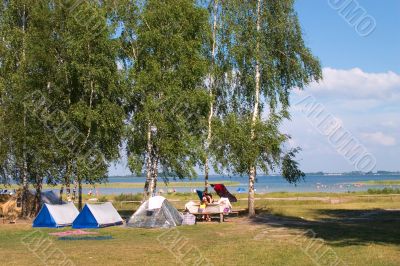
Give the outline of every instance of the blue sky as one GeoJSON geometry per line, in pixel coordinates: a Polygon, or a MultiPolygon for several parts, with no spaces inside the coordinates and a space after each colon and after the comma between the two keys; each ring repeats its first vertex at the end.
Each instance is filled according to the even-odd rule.
{"type": "Polygon", "coordinates": [[[296,7],[305,35],[305,39],[313,51],[321,60],[323,66],[344,69],[359,67],[368,72],[383,72],[391,70],[400,73],[400,67],[399,52],[400,36],[398,27],[400,24],[400,1],[396,0],[386,0],[382,1],[372,0],[297,0],[296,7]],[[329,3],[338,2],[358,3],[366,12],[376,20],[376,28],[372,34],[366,37],[360,37],[352,27],[340,16],[340,12],[333,9],[329,3]]]}
{"type": "MultiPolygon", "coordinates": [[[[324,111],[338,119],[345,130],[376,159],[376,170],[384,169],[389,170],[400,170],[399,158],[400,150],[400,34],[398,27],[400,23],[400,1],[394,0],[377,1],[373,0],[298,0],[296,6],[305,35],[305,40],[314,53],[321,61],[324,71],[324,81],[319,84],[313,84],[302,93],[297,93],[293,98],[292,103],[296,103],[304,97],[311,96],[324,107],[324,111]],[[360,36],[356,30],[357,22],[354,27],[346,21],[341,14],[347,5],[362,8],[364,15],[374,19],[376,26],[373,32],[367,36],[360,36]],[[334,10],[335,4],[338,9],[334,10]]],[[[303,113],[293,108],[292,112],[293,116],[292,121],[286,124],[284,128],[293,138],[293,145],[302,147],[301,162],[304,171],[315,171],[320,170],[332,172],[349,171],[358,170],[354,162],[348,160],[332,145],[327,137],[320,134],[318,130],[303,113]]]]}
{"type": "MultiPolygon", "coordinates": [[[[324,81],[318,84],[312,84],[302,92],[296,92],[292,99],[292,120],[284,125],[282,130],[293,136],[290,145],[299,146],[303,149],[299,157],[302,170],[308,172],[320,170],[330,172],[355,171],[359,169],[355,160],[350,160],[343,155],[327,136],[322,134],[307,116],[296,104],[306,97],[310,97],[323,106],[323,111],[338,120],[341,128],[350,134],[352,139],[357,141],[358,145],[371,155],[376,162],[375,170],[400,170],[400,43],[400,1],[396,0],[297,0],[296,7],[303,29],[306,43],[320,60],[324,70],[324,81]],[[343,16],[349,10],[356,6],[362,15],[358,18],[354,18],[353,23],[343,16]],[[366,35],[373,28],[370,34],[366,35]]],[[[110,168],[110,175],[126,175],[130,172],[126,167],[126,159],[122,159],[120,163],[110,168]]]]}

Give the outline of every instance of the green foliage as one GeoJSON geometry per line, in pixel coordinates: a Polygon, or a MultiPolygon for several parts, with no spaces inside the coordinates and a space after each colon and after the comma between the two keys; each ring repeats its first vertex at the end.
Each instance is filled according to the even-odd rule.
{"type": "MultiPolygon", "coordinates": [[[[45,2],[23,0],[19,1],[2,1],[0,11],[0,89],[0,122],[1,126],[0,151],[0,175],[3,183],[9,183],[12,179],[22,186],[22,216],[28,216],[32,208],[28,208],[28,188],[29,182],[33,184],[39,196],[44,178],[57,175],[59,167],[58,163],[57,146],[51,130],[43,125],[41,120],[34,111],[37,104],[32,103],[32,95],[39,94],[49,97],[51,89],[49,84],[53,81],[55,61],[54,51],[50,49],[52,42],[52,25],[50,10],[45,2]]],[[[38,197],[36,203],[40,203],[38,197]]]]}
{"type": "MultiPolygon", "coordinates": [[[[300,25],[293,7],[293,0],[219,1],[216,37],[217,45],[216,58],[211,53],[212,43],[210,21],[205,1],[197,0],[44,1],[20,0],[1,2],[0,7],[0,174],[2,183],[9,183],[12,178],[27,191],[29,181],[39,192],[45,179],[50,184],[69,184],[74,180],[89,184],[102,183],[106,177],[109,163],[119,158],[119,151],[123,138],[127,145],[128,163],[131,171],[141,174],[148,158],[147,170],[157,177],[159,169],[166,176],[183,178],[196,176],[195,166],[204,164],[207,152],[217,170],[225,170],[238,174],[248,174],[250,168],[254,167],[266,173],[280,169],[287,180],[295,183],[304,176],[294,159],[298,149],[286,151],[283,144],[290,138],[279,130],[282,121],[289,118],[289,97],[293,88],[303,88],[312,81],[321,79],[321,69],[318,61],[304,43],[300,25]],[[204,151],[204,143],[211,103],[214,107],[211,146],[204,151]],[[260,92],[261,100],[257,106],[256,74],[257,64],[260,70],[260,92]],[[257,16],[257,3],[261,3],[261,14],[257,16]],[[260,20],[260,31],[256,26],[260,20]]],[[[213,10],[214,1],[209,1],[209,9],[213,10]]]]}
{"type": "Polygon", "coordinates": [[[386,188],[382,189],[368,189],[368,194],[400,194],[400,189],[398,188],[386,188]]]}
{"type": "Polygon", "coordinates": [[[291,90],[297,87],[301,89],[312,81],[321,79],[320,64],[303,41],[301,28],[294,7],[293,0],[274,1],[266,0],[261,1],[260,25],[261,29],[257,33],[257,1],[247,1],[233,0],[223,4],[223,23],[224,45],[227,50],[227,59],[233,66],[236,74],[232,77],[235,89],[232,96],[233,106],[239,113],[247,113],[254,103],[255,81],[255,74],[256,62],[260,64],[261,78],[261,92],[265,104],[260,106],[260,113],[268,107],[267,112],[280,112],[284,117],[288,117],[289,98],[291,90]],[[259,50],[255,49],[259,45],[259,50]]]}
{"type": "Polygon", "coordinates": [[[141,194],[134,194],[130,193],[132,194],[122,194],[115,196],[114,200],[118,202],[125,201],[141,201],[143,197],[143,195],[141,194]]]}
{"type": "Polygon", "coordinates": [[[98,198],[98,202],[108,202],[108,198],[106,196],[102,196],[98,198]]]}
{"type": "Polygon", "coordinates": [[[301,29],[292,0],[276,1],[265,0],[257,1],[247,1],[233,0],[222,4],[221,9],[222,27],[220,31],[220,38],[225,60],[230,67],[224,69],[232,69],[232,76],[227,75],[232,88],[226,97],[229,101],[227,107],[228,115],[220,115],[224,121],[215,121],[216,127],[212,146],[216,159],[215,166],[221,166],[231,172],[239,174],[248,174],[251,166],[266,173],[280,169],[285,177],[290,182],[296,182],[304,176],[294,159],[297,149],[286,151],[284,144],[290,137],[280,132],[279,127],[284,120],[290,118],[288,111],[290,105],[289,96],[294,88],[303,88],[310,82],[321,79],[321,69],[318,61],[304,43],[301,29]],[[260,72],[260,93],[261,101],[257,104],[256,70],[258,65],[260,72]],[[257,15],[257,3],[260,3],[260,16],[257,15]],[[252,121],[257,106],[256,121],[252,121]],[[257,30],[257,21],[260,25],[260,31],[257,30]]]}
{"type": "Polygon", "coordinates": [[[61,139],[65,147],[63,154],[67,162],[71,163],[78,178],[90,183],[100,182],[107,172],[108,162],[119,158],[119,147],[123,131],[124,112],[121,104],[122,98],[122,91],[119,87],[119,75],[116,60],[118,49],[118,43],[110,38],[115,29],[115,24],[107,22],[107,14],[108,6],[104,3],[94,2],[83,2],[73,8],[67,5],[58,5],[54,10],[55,24],[53,29],[56,33],[55,44],[58,59],[56,75],[57,79],[54,85],[57,95],[52,97],[55,108],[63,115],[64,123],[68,123],[68,130],[73,131],[73,137],[61,139]]]}
{"type": "Polygon", "coordinates": [[[299,150],[300,149],[294,149],[285,154],[282,160],[282,174],[286,179],[289,183],[297,183],[303,179],[304,179],[305,175],[305,173],[300,170],[299,169],[298,162],[294,160],[297,152],[298,154],[299,150]]]}
{"type": "Polygon", "coordinates": [[[115,30],[115,24],[108,22],[107,5],[99,1],[84,1],[72,6],[70,1],[2,1],[0,12],[0,30],[2,41],[0,45],[0,102],[1,137],[0,142],[1,176],[8,181],[12,177],[19,183],[23,183],[26,191],[28,178],[39,191],[45,178],[49,183],[71,183],[73,178],[88,183],[100,182],[107,174],[108,162],[119,158],[119,150],[123,129],[124,114],[121,102],[123,97],[118,84],[120,78],[116,63],[118,42],[110,38],[115,30]]]}
{"type": "Polygon", "coordinates": [[[281,146],[287,140],[287,136],[279,132],[276,123],[280,120],[271,118],[268,122],[264,123],[259,122],[255,126],[256,138],[252,140],[249,136],[249,130],[253,124],[250,118],[238,116],[234,114],[226,115],[224,121],[215,121],[215,136],[213,141],[211,147],[216,157],[216,161],[221,164],[214,167],[226,169],[235,174],[248,174],[249,165],[256,163],[267,174],[270,168],[278,167],[280,162],[280,157],[282,153],[281,146]]]}
{"type": "Polygon", "coordinates": [[[128,145],[129,165],[133,171],[140,172],[148,154],[147,147],[148,142],[147,133],[152,128],[152,152],[157,159],[164,173],[185,177],[191,177],[195,175],[194,167],[198,161],[201,150],[201,136],[209,102],[203,83],[208,69],[208,61],[203,49],[209,38],[209,32],[206,11],[198,7],[190,0],[182,0],[164,1],[148,0],[144,5],[137,23],[131,22],[132,16],[128,16],[122,35],[125,45],[136,51],[132,53],[126,53],[125,61],[131,63],[127,73],[128,95],[129,104],[128,111],[130,118],[127,135],[128,145]],[[130,37],[134,31],[135,38],[130,37]]]}

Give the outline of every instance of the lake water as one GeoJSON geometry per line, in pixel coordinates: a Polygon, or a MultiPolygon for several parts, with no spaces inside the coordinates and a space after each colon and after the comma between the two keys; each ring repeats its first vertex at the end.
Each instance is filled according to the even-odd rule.
{"type": "MultiPolygon", "coordinates": [[[[281,176],[259,176],[255,187],[257,193],[280,192],[347,192],[366,191],[371,188],[374,189],[382,189],[386,187],[400,188],[398,185],[387,186],[383,185],[363,186],[355,183],[374,180],[400,180],[400,176],[388,175],[387,176],[381,175],[377,176],[369,175],[367,176],[363,175],[357,176],[357,175],[323,176],[313,175],[305,177],[305,180],[295,185],[289,184],[281,176]]],[[[109,188],[97,188],[99,194],[139,193],[143,191],[143,188],[112,188],[112,183],[117,183],[121,182],[126,183],[144,183],[145,179],[136,177],[109,177],[109,188]]],[[[210,183],[217,181],[230,181],[239,182],[239,185],[231,186],[227,186],[232,193],[244,193],[248,192],[247,185],[248,178],[244,177],[235,177],[213,176],[210,179],[210,183]]],[[[167,188],[171,190],[174,189],[178,192],[190,192],[194,189],[201,189],[203,187],[195,186],[195,184],[191,187],[178,188],[170,186],[167,188]]],[[[200,177],[191,181],[183,180],[182,182],[203,182],[203,179],[200,177]]],[[[84,189],[84,193],[88,193],[89,189],[84,189]]],[[[172,182],[180,182],[180,181],[169,180],[172,182]]],[[[167,191],[164,187],[163,191],[167,191]]]]}

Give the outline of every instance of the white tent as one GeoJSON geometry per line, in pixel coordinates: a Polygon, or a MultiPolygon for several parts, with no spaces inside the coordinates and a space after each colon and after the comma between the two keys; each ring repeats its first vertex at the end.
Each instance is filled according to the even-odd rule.
{"type": "Polygon", "coordinates": [[[81,212],[78,216],[74,221],[72,225],[73,228],[97,228],[110,226],[119,225],[123,224],[123,220],[117,211],[110,202],[99,204],[91,204],[87,203],[81,212]]]}
{"type": "Polygon", "coordinates": [[[175,207],[170,204],[168,200],[161,196],[156,196],[151,198],[141,205],[139,208],[129,220],[126,225],[132,227],[155,228],[166,228],[178,226],[182,224],[183,219],[181,215],[175,207]]]}
{"type": "Polygon", "coordinates": [[[149,199],[148,210],[152,210],[159,209],[161,208],[163,203],[163,202],[167,199],[161,196],[154,196],[149,199]]]}
{"type": "Polygon", "coordinates": [[[55,228],[59,227],[70,226],[79,214],[79,212],[73,203],[64,204],[60,205],[53,205],[45,203],[42,207],[36,218],[34,219],[33,223],[33,227],[46,227],[55,228]]]}

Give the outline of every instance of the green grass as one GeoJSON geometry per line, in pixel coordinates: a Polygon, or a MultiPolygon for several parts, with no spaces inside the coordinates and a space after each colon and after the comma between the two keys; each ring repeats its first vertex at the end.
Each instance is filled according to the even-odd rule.
{"type": "MultiPolygon", "coordinates": [[[[0,257],[9,265],[44,265],[40,259],[54,250],[61,252],[76,265],[88,264],[95,265],[177,265],[177,260],[170,251],[179,256],[178,247],[183,252],[191,249],[191,254],[199,253],[193,257],[186,256],[185,259],[204,257],[216,265],[315,265],[312,259],[316,260],[318,265],[326,265],[314,254],[327,250],[338,258],[344,263],[339,265],[400,265],[400,229],[399,224],[400,212],[392,209],[400,209],[400,196],[338,194],[342,202],[338,204],[311,200],[276,200],[262,199],[256,201],[257,212],[261,218],[253,220],[243,217],[231,218],[225,223],[202,223],[188,227],[178,227],[176,231],[140,229],[117,227],[94,230],[101,236],[112,236],[110,240],[96,240],[62,241],[47,235],[51,232],[64,231],[69,229],[38,229],[32,229],[29,224],[20,224],[14,225],[0,224],[0,257]],[[46,249],[42,255],[42,248],[33,241],[39,233],[46,241],[41,243],[46,249]],[[322,244],[322,249],[316,249],[322,244]],[[311,232],[315,233],[315,239],[311,232]]],[[[116,200],[114,204],[124,216],[129,217],[138,206],[119,205],[116,200]]],[[[166,195],[180,209],[185,202],[175,202],[188,195],[166,195]]],[[[233,204],[236,209],[246,207],[246,200],[233,204]]],[[[116,196],[127,200],[130,196],[116,196]]],[[[323,194],[316,194],[312,196],[323,196],[323,194]]],[[[194,265],[193,261],[185,265],[194,265]]],[[[45,264],[52,264],[45,260],[45,264]]]]}

